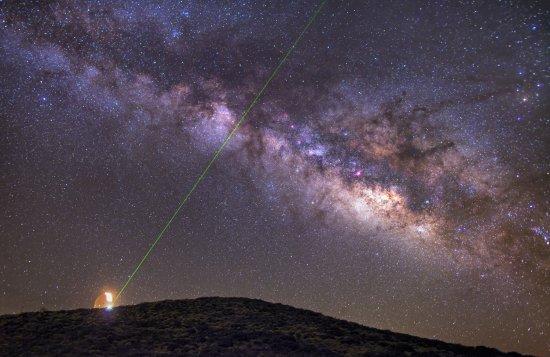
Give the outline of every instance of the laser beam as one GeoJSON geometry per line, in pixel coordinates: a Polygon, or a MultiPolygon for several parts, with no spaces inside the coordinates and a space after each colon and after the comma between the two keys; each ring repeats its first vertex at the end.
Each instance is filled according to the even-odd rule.
{"type": "Polygon", "coordinates": [[[287,51],[266,81],[263,86],[246,108],[240,118],[220,146],[215,152],[207,164],[190,189],[180,202],[176,209],[160,231],[147,251],[119,291],[115,298],[113,304],[117,301],[128,285],[133,279],[158,243],[179,213],[182,208],[202,181],[215,161],[216,161],[225,147],[245,121],[249,113],[259,100],[272,80],[277,74],[290,55],[299,43],[306,32],[316,19],[324,5],[329,0],[323,0],[318,6],[305,25],[299,35],[287,51]]]}

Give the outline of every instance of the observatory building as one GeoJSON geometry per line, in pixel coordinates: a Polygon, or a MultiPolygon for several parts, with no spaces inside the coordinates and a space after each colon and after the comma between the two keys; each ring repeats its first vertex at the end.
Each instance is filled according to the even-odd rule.
{"type": "Polygon", "coordinates": [[[102,308],[111,309],[114,305],[114,296],[113,292],[105,291],[96,298],[94,302],[94,308],[102,308]]]}

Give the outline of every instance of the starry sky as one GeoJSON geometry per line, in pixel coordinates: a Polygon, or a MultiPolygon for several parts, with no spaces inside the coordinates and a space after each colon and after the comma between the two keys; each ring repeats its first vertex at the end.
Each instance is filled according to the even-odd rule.
{"type": "MultiPolygon", "coordinates": [[[[448,341],[546,355],[550,346],[550,239],[549,22],[549,12],[540,1],[329,1],[303,39],[122,296],[120,304],[204,296],[246,296],[293,305],[375,327],[448,341]]],[[[154,238],[320,3],[312,1],[159,2],[79,1],[1,2],[0,7],[0,273],[0,314],[46,309],[89,308],[102,289],[120,289],[154,238]]]]}

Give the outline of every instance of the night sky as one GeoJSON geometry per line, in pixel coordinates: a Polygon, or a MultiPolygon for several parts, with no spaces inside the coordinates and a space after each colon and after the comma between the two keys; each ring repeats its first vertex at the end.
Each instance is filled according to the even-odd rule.
{"type": "MultiPolygon", "coordinates": [[[[293,305],[371,326],[432,338],[543,355],[550,349],[550,247],[549,12],[540,1],[328,1],[317,19],[146,262],[121,297],[120,304],[204,296],[245,296],[293,305]]],[[[92,1],[2,2],[0,13],[0,313],[90,307],[102,289],[120,289],[171,214],[315,10],[318,1],[154,2],[92,1]]]]}

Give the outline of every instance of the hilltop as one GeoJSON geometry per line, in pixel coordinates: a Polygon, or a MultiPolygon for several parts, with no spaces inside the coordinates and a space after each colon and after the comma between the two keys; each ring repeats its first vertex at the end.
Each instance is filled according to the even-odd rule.
{"type": "Polygon", "coordinates": [[[188,300],[164,301],[117,307],[109,311],[102,309],[82,309],[67,311],[49,311],[0,316],[0,355],[40,354],[101,355],[155,354],[249,356],[255,355],[272,356],[303,355],[328,356],[345,355],[384,356],[407,355],[444,356],[521,356],[516,353],[503,353],[495,349],[484,347],[469,347],[366,327],[358,324],[336,319],[314,312],[280,304],[245,298],[223,298],[213,297],[188,300]]]}

